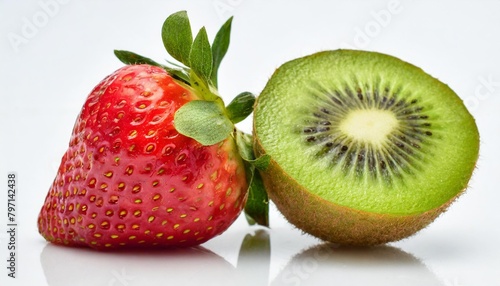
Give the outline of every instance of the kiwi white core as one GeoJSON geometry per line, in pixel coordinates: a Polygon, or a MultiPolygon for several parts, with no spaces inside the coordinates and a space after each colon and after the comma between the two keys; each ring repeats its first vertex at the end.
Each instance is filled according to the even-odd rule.
{"type": "Polygon", "coordinates": [[[342,132],[358,142],[368,143],[377,146],[382,145],[390,133],[398,127],[398,121],[394,114],[390,111],[373,109],[369,110],[364,109],[351,111],[341,123],[339,127],[342,132]]]}

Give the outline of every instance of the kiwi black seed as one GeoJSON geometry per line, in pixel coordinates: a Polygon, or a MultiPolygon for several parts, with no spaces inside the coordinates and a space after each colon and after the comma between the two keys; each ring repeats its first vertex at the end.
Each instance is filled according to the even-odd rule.
{"type": "Polygon", "coordinates": [[[262,175],[270,197],[289,221],[308,233],[335,243],[358,245],[373,245],[401,239],[414,233],[429,224],[441,213],[464,191],[472,174],[479,151],[479,134],[474,120],[459,97],[446,85],[414,66],[392,56],[373,52],[345,50],[318,53],[286,63],[276,71],[257,100],[254,113],[255,150],[257,154],[269,154],[272,160],[269,168],[262,175]]]}

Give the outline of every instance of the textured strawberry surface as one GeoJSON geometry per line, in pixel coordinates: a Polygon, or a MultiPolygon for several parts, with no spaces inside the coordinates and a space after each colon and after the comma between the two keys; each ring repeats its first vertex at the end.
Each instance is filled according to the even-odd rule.
{"type": "Polygon", "coordinates": [[[213,146],[203,146],[195,140],[179,134],[173,126],[174,112],[185,103],[198,98],[191,88],[181,85],[161,68],[147,65],[129,65],[118,70],[99,83],[88,97],[74,127],[70,142],[38,218],[38,230],[48,241],[68,245],[86,245],[98,249],[118,247],[159,246],[188,246],[202,243],[226,230],[240,213],[245,204],[247,184],[241,159],[238,155],[232,136],[213,146]]]}

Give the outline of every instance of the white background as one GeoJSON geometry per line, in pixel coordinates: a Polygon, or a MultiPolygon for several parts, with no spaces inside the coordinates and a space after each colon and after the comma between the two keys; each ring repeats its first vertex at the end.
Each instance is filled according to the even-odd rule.
{"type": "MultiPolygon", "coordinates": [[[[254,285],[392,285],[439,285],[443,286],[500,285],[500,247],[499,177],[500,115],[500,1],[408,1],[398,0],[360,1],[212,0],[200,1],[53,0],[27,1],[0,0],[0,185],[0,264],[0,285],[71,285],[136,285],[157,282],[166,285],[189,285],[200,281],[209,285],[223,284],[240,285],[244,279],[254,285]],[[325,249],[320,241],[293,229],[273,207],[271,215],[271,229],[252,241],[265,245],[265,236],[270,237],[271,255],[257,247],[249,252],[240,250],[243,238],[260,229],[247,226],[243,216],[224,234],[204,244],[204,248],[181,252],[100,253],[83,249],[72,249],[48,245],[36,231],[36,218],[68,142],[73,123],[87,95],[99,80],[123,65],[113,56],[112,49],[128,49],[160,61],[166,57],[160,37],[161,24],[170,13],[187,9],[195,31],[205,24],[211,38],[229,16],[234,15],[231,46],[219,72],[220,91],[227,102],[239,92],[248,90],[258,94],[276,67],[288,60],[322,50],[342,48],[354,48],[378,51],[394,55],[414,64],[446,83],[459,94],[475,117],[481,134],[480,158],[468,191],[443,215],[430,226],[411,238],[376,249],[325,249]],[[17,279],[7,278],[7,174],[14,170],[19,176],[17,203],[18,236],[17,279]]],[[[251,119],[238,125],[243,131],[251,132],[251,119]]]]}

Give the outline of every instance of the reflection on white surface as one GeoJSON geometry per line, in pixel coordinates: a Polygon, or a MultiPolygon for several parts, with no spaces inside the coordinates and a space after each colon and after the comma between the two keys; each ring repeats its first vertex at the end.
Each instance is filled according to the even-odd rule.
{"type": "Polygon", "coordinates": [[[308,249],[293,257],[287,265],[273,281],[271,285],[275,286],[280,285],[340,285],[359,286],[363,285],[406,286],[439,286],[444,286],[434,274],[420,261],[412,255],[394,247],[384,246],[369,248],[341,248],[333,244],[325,243],[308,249]]]}
{"type": "Polygon", "coordinates": [[[82,285],[103,285],[116,286],[149,285],[153,283],[161,283],[167,285],[199,285],[214,282],[222,277],[226,277],[230,280],[218,281],[218,285],[232,285],[232,283],[224,283],[224,281],[231,281],[236,274],[233,266],[221,257],[202,247],[177,250],[122,252],[105,253],[87,249],[79,249],[57,246],[48,243],[41,255],[41,261],[48,285],[53,286],[82,285]]]}
{"type": "Polygon", "coordinates": [[[352,286],[365,285],[446,286],[418,259],[412,255],[392,246],[385,246],[369,248],[346,248],[327,243],[320,244],[312,247],[308,246],[297,254],[293,255],[275,277],[270,277],[271,259],[270,232],[264,229],[260,229],[246,235],[242,241],[236,263],[233,265],[224,258],[203,247],[196,247],[185,249],[147,250],[108,252],[100,252],[83,248],[71,248],[47,244],[41,254],[40,260],[48,285],[52,286],[73,285],[95,285],[118,286],[151,285],[158,283],[165,285],[269,285],[275,286],[280,285],[347,285],[352,286]]]}
{"type": "Polygon", "coordinates": [[[101,252],[84,248],[72,248],[51,244],[47,244],[41,254],[40,260],[48,285],[52,286],[83,285],[129,286],[140,285],[151,285],[157,283],[164,285],[266,285],[269,278],[270,247],[269,234],[264,230],[258,230],[253,234],[248,234],[243,240],[238,259],[237,268],[220,256],[203,247],[195,247],[184,249],[142,250],[110,252],[101,252]]]}
{"type": "Polygon", "coordinates": [[[271,263],[271,252],[270,235],[268,231],[263,229],[259,229],[253,234],[247,234],[243,240],[239,252],[237,265],[238,275],[238,284],[232,284],[235,285],[267,285],[269,280],[269,275],[271,263]]]}

